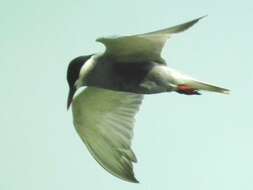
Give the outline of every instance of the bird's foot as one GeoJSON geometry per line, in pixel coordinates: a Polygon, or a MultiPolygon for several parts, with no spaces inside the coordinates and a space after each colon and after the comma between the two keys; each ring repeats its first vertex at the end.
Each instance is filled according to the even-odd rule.
{"type": "Polygon", "coordinates": [[[182,85],[178,85],[177,88],[176,92],[181,93],[179,94],[192,95],[201,95],[201,94],[198,90],[191,87],[185,84],[180,84],[182,85]]]}

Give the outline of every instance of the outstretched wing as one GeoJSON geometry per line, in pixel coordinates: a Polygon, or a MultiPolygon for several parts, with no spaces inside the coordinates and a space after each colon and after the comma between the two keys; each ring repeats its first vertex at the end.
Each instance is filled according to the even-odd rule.
{"type": "Polygon", "coordinates": [[[132,182],[138,182],[134,175],[132,162],[137,162],[136,158],[131,148],[131,140],[133,135],[134,119],[135,116],[143,99],[142,95],[130,93],[107,90],[93,87],[88,87],[79,94],[79,95],[75,97],[72,107],[75,128],[83,141],[92,155],[100,165],[112,174],[124,180],[132,182]]]}
{"type": "Polygon", "coordinates": [[[171,34],[181,32],[189,28],[204,17],[200,17],[191,21],[172,27],[148,33],[136,35],[129,36],[125,36],[114,38],[99,38],[95,40],[104,44],[106,48],[104,55],[105,57],[113,59],[119,62],[135,62],[154,61],[160,63],[165,64],[165,62],[161,56],[161,52],[167,40],[171,35],[171,34]]]}

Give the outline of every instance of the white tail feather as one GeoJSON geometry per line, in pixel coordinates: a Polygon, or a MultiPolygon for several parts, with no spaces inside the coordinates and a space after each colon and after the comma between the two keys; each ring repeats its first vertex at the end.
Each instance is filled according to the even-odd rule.
{"type": "Polygon", "coordinates": [[[230,90],[225,88],[220,87],[210,84],[195,80],[192,80],[186,83],[187,84],[191,86],[191,87],[196,89],[198,90],[202,90],[216,92],[218,93],[229,94],[230,90]]]}

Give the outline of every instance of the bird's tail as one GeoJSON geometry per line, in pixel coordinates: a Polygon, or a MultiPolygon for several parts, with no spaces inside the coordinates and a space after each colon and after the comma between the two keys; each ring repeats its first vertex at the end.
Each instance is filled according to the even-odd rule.
{"type": "Polygon", "coordinates": [[[229,94],[230,90],[225,88],[219,87],[214,85],[199,81],[195,80],[191,80],[186,83],[186,84],[197,90],[211,91],[214,92],[226,94],[229,94]]]}

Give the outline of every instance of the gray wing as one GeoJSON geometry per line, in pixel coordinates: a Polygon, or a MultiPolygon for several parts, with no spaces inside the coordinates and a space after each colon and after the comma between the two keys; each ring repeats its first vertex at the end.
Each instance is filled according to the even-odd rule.
{"type": "Polygon", "coordinates": [[[162,59],[161,54],[163,48],[167,40],[172,34],[176,33],[181,32],[189,28],[204,17],[200,17],[191,21],[172,27],[148,33],[141,34],[129,36],[125,36],[113,38],[98,38],[96,41],[100,42],[105,45],[106,49],[103,56],[108,58],[112,58],[118,62],[138,62],[153,61],[164,64],[166,62],[162,59]]]}
{"type": "Polygon", "coordinates": [[[101,166],[113,175],[130,182],[138,182],[134,175],[132,162],[136,162],[137,160],[134,153],[131,148],[131,141],[133,134],[134,118],[144,97],[142,95],[130,93],[107,90],[93,87],[87,87],[74,99],[72,107],[75,128],[83,141],[92,155],[101,166]]]}

